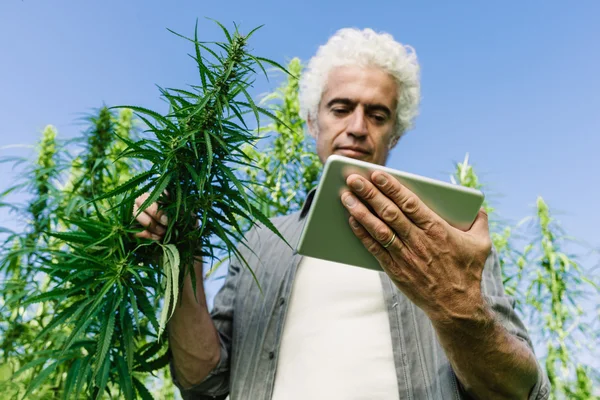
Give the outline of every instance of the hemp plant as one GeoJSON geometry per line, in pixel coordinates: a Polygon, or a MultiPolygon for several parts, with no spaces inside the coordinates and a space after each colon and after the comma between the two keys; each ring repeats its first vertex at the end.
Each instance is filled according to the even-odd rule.
{"type": "Polygon", "coordinates": [[[244,120],[245,115],[252,114],[260,126],[260,114],[277,119],[270,111],[255,104],[248,91],[259,68],[266,74],[264,63],[285,70],[276,62],[248,53],[248,41],[256,29],[243,36],[237,29],[232,33],[217,22],[226,37],[226,42],[202,42],[198,40],[197,27],[193,39],[177,34],[192,43],[200,83],[187,89],[159,89],[171,108],[166,115],[138,106],[121,106],[135,112],[148,128],[143,139],[136,140],[117,134],[124,145],[118,159],[134,161],[148,168],[111,190],[105,191],[91,190],[95,197],[87,203],[87,213],[73,212],[63,219],[67,230],[50,232],[50,236],[62,242],[60,249],[47,249],[48,256],[41,270],[50,276],[51,287],[44,293],[27,298],[26,304],[56,301],[56,315],[39,334],[39,340],[45,340],[51,332],[68,325],[70,334],[60,344],[50,343],[48,349],[38,352],[35,359],[20,370],[44,366],[30,386],[27,395],[56,372],[59,365],[68,365],[62,398],[117,396],[129,399],[136,397],[152,398],[143,381],[144,374],[164,367],[168,361],[165,327],[177,304],[184,279],[189,275],[195,284],[194,262],[203,258],[214,260],[216,252],[226,252],[245,262],[236,245],[245,245],[239,217],[251,224],[260,223],[285,240],[264,214],[255,206],[256,200],[249,182],[236,177],[234,171],[241,166],[252,166],[252,160],[241,150],[245,144],[255,142],[255,132],[244,120]],[[169,221],[162,243],[134,238],[140,228],[134,224],[134,215],[156,201],[169,221]],[[134,200],[144,193],[149,194],[139,209],[134,209],[134,200]],[[158,297],[162,299],[160,317],[156,306],[158,297]]]}
{"type": "Polygon", "coordinates": [[[270,217],[287,214],[299,210],[302,206],[308,192],[316,185],[321,168],[321,163],[312,144],[306,141],[304,130],[305,122],[300,115],[299,92],[299,81],[303,67],[299,58],[294,58],[286,65],[289,72],[287,79],[279,88],[262,99],[261,104],[269,104],[269,108],[277,118],[259,131],[261,142],[266,141],[265,147],[259,150],[254,146],[247,145],[244,151],[254,160],[258,168],[244,167],[243,172],[251,182],[255,182],[255,191],[261,201],[261,209],[270,217]]]}
{"type": "MultiPolygon", "coordinates": [[[[11,194],[19,192],[27,192],[32,196],[24,204],[0,203],[0,207],[10,210],[17,221],[26,227],[22,232],[16,232],[10,229],[0,228],[5,235],[0,246],[0,358],[0,391],[10,398],[24,392],[28,383],[32,381],[40,370],[39,365],[16,379],[7,379],[13,376],[14,372],[35,358],[34,353],[44,346],[36,344],[35,339],[53,312],[52,304],[45,303],[35,307],[27,306],[26,297],[44,292],[50,283],[47,276],[38,269],[44,262],[46,255],[42,249],[52,246],[52,240],[47,234],[48,230],[58,222],[56,211],[59,207],[60,192],[59,183],[60,172],[66,164],[64,145],[56,140],[57,130],[50,124],[43,131],[41,140],[36,147],[37,155],[35,160],[23,168],[17,176],[17,182],[5,190],[0,196],[3,200],[11,194]]],[[[51,389],[51,385],[47,385],[39,392],[42,399],[51,389]]],[[[28,160],[22,159],[12,163],[15,167],[28,160]]]]}
{"type": "MultiPolygon", "coordinates": [[[[600,286],[589,277],[575,255],[566,253],[563,248],[567,243],[567,238],[542,197],[538,197],[534,216],[526,218],[514,227],[496,222],[495,210],[486,203],[484,207],[489,214],[492,240],[498,253],[506,292],[515,299],[518,313],[529,322],[532,337],[546,346],[545,368],[552,386],[550,399],[588,400],[600,398],[593,392],[592,386],[600,384],[599,376],[593,374],[593,369],[580,361],[582,349],[589,355],[598,351],[593,345],[598,342],[598,333],[587,323],[583,309],[585,304],[598,306],[600,286]],[[581,349],[587,341],[587,348],[581,349]]],[[[462,163],[457,163],[455,174],[451,177],[452,182],[479,189],[483,187],[473,168],[469,163],[467,155],[462,163]]]]}

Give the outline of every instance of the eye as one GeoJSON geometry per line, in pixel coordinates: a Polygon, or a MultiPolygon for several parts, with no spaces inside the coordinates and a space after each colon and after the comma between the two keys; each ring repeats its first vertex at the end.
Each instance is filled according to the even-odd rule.
{"type": "Polygon", "coordinates": [[[346,115],[348,112],[348,110],[344,108],[334,108],[333,110],[332,108],[332,113],[335,115],[339,116],[346,115]]]}
{"type": "Polygon", "coordinates": [[[372,117],[376,122],[382,124],[386,122],[387,120],[387,116],[380,114],[373,114],[372,117]]]}

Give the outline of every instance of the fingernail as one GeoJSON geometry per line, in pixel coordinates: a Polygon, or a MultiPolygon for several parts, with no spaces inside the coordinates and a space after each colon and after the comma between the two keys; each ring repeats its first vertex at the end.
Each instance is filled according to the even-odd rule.
{"type": "Polygon", "coordinates": [[[160,218],[160,220],[161,224],[166,225],[168,224],[168,217],[166,215],[162,215],[160,218]]]}
{"type": "Polygon", "coordinates": [[[374,179],[375,183],[380,186],[382,186],[386,184],[387,182],[386,178],[382,175],[377,175],[374,179]]]}
{"type": "Polygon", "coordinates": [[[360,191],[362,190],[364,186],[361,180],[362,179],[355,179],[351,184],[352,188],[358,191],[360,191]]]}
{"type": "Polygon", "coordinates": [[[343,201],[344,201],[345,205],[349,207],[351,207],[354,205],[356,200],[355,199],[353,195],[349,194],[347,194],[343,201]]]}
{"type": "Polygon", "coordinates": [[[154,240],[158,241],[160,240],[160,236],[159,236],[155,234],[151,234],[151,238],[154,240]]]}
{"type": "Polygon", "coordinates": [[[359,225],[357,221],[353,219],[351,222],[351,226],[355,229],[358,229],[359,227],[359,225]]]}

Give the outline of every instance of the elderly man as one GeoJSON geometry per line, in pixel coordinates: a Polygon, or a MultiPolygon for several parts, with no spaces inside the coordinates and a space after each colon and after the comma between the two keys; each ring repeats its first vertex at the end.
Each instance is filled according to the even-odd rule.
{"type": "MultiPolygon", "coordinates": [[[[341,399],[547,399],[550,385],[534,355],[527,331],[513,310],[514,301],[504,293],[497,254],[491,248],[487,217],[482,210],[467,233],[453,228],[426,207],[414,194],[385,173],[375,172],[369,180],[353,174],[347,180],[350,189],[339,198],[350,213],[349,224],[367,249],[378,259],[384,273],[299,256],[268,229],[254,228],[245,236],[250,250],[240,248],[263,288],[261,294],[249,270],[232,260],[224,286],[216,296],[212,313],[207,310],[202,281],[197,281],[198,302],[194,298],[190,280],[186,281],[181,302],[169,324],[173,376],[185,399],[224,399],[229,393],[232,399],[341,399]]],[[[316,138],[317,151],[322,163],[333,153],[383,165],[402,134],[410,128],[419,104],[419,68],[414,51],[386,34],[377,34],[371,30],[341,29],[322,47],[310,62],[301,82],[301,101],[310,134],[316,138]]],[[[273,220],[289,243],[297,243],[314,190],[301,212],[273,220]]],[[[137,218],[149,228],[139,236],[164,234],[154,205],[137,218]]]]}

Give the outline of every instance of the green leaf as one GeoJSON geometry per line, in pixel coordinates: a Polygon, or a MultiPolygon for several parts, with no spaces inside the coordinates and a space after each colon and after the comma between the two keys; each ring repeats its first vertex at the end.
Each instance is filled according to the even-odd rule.
{"type": "Polygon", "coordinates": [[[237,188],[239,192],[243,197],[246,204],[249,212],[251,211],[251,207],[250,202],[246,193],[246,189],[230,170],[230,169],[224,166],[223,166],[221,170],[234,184],[237,188]]]}
{"type": "Polygon", "coordinates": [[[83,359],[82,364],[80,368],[76,379],[75,394],[74,398],[76,399],[80,398],[79,394],[86,384],[88,379],[91,374],[91,362],[92,356],[90,355],[83,359]]]}
{"type": "Polygon", "coordinates": [[[161,337],[166,325],[170,309],[172,306],[172,272],[170,255],[166,247],[167,246],[163,246],[163,271],[166,283],[166,286],[164,292],[164,302],[162,310],[160,315],[159,324],[158,336],[161,337]]]}
{"type": "MultiPolygon", "coordinates": [[[[97,350],[95,359],[96,359],[93,372],[94,376],[98,373],[112,344],[111,342],[115,327],[116,307],[112,306],[106,309],[107,313],[106,318],[102,322],[100,334],[98,338],[97,350]]],[[[118,304],[119,299],[108,304],[118,304]]]]}
{"type": "Polygon", "coordinates": [[[159,177],[155,187],[145,201],[139,206],[139,210],[144,210],[149,207],[152,203],[156,202],[166,189],[171,179],[172,174],[168,172],[159,177]]]}
{"type": "Polygon", "coordinates": [[[108,292],[113,286],[111,281],[107,281],[100,292],[94,295],[94,301],[82,318],[77,321],[64,347],[66,350],[83,330],[92,322],[93,318],[98,311],[101,307],[102,303],[107,300],[105,297],[108,292]]]}
{"type": "Polygon", "coordinates": [[[167,251],[168,256],[170,260],[171,275],[172,279],[173,299],[173,306],[170,313],[169,318],[170,319],[175,311],[176,307],[179,297],[179,287],[180,265],[180,257],[179,252],[176,246],[172,244],[166,244],[165,247],[167,251]]]}
{"type": "Polygon", "coordinates": [[[146,387],[135,377],[133,377],[133,381],[137,394],[140,396],[142,400],[154,400],[154,399],[146,387]]]}
{"type": "Polygon", "coordinates": [[[206,18],[214,22],[220,27],[230,43],[232,42],[232,39],[230,34],[228,31],[221,23],[214,19],[210,18],[206,18]]]}
{"type": "Polygon", "coordinates": [[[74,388],[82,361],[82,359],[76,359],[72,364],[69,369],[67,375],[67,379],[66,379],[62,398],[65,400],[69,399],[70,395],[74,388]]]}
{"type": "Polygon", "coordinates": [[[128,108],[134,111],[138,114],[144,114],[150,116],[156,120],[162,123],[175,131],[179,130],[173,123],[159,113],[149,109],[143,107],[135,106],[120,106],[117,108],[128,108]]]}
{"type": "Polygon", "coordinates": [[[250,56],[252,59],[260,61],[257,63],[260,64],[262,63],[260,62],[264,62],[279,69],[283,71],[289,75],[295,78],[298,78],[293,75],[284,67],[280,64],[272,60],[266,58],[255,56],[250,56]]]}
{"type": "Polygon", "coordinates": [[[46,334],[47,334],[57,326],[62,324],[72,318],[76,318],[80,313],[86,309],[89,304],[93,301],[93,298],[89,298],[80,300],[70,306],[59,314],[54,317],[49,324],[44,327],[39,333],[36,339],[37,340],[43,339],[46,334]]]}
{"type": "Polygon", "coordinates": [[[162,355],[155,359],[148,362],[145,362],[134,369],[137,372],[146,372],[150,373],[158,370],[168,365],[170,358],[169,352],[167,351],[162,355]]]}
{"type": "Polygon", "coordinates": [[[117,363],[118,373],[120,385],[121,390],[125,399],[130,400],[134,399],[133,383],[131,377],[131,372],[127,365],[126,360],[121,356],[117,356],[117,363]]]}
{"type": "Polygon", "coordinates": [[[208,160],[207,169],[207,175],[210,176],[213,162],[213,151],[211,139],[209,134],[206,130],[203,132],[206,143],[208,155],[207,160],[208,160]]]}
{"type": "Polygon", "coordinates": [[[254,206],[255,205],[250,204],[252,210],[252,214],[256,219],[280,238],[291,248],[292,247],[277,229],[267,217],[258,209],[254,206]]]}
{"type": "Polygon", "coordinates": [[[21,305],[27,305],[41,302],[45,302],[51,300],[64,300],[70,295],[79,291],[80,291],[80,288],[76,287],[75,288],[65,289],[55,289],[51,291],[34,296],[22,302],[21,305]]]}
{"type": "Polygon", "coordinates": [[[110,361],[110,357],[106,357],[103,362],[99,373],[96,377],[96,381],[98,389],[98,393],[97,394],[96,399],[100,399],[104,395],[104,391],[107,385],[109,376],[111,362],[110,361]]]}
{"type": "Polygon", "coordinates": [[[126,182],[114,189],[97,197],[93,201],[97,201],[115,196],[123,193],[135,188],[140,184],[144,182],[154,175],[154,171],[147,171],[139,174],[133,177],[126,182]]]}
{"type": "Polygon", "coordinates": [[[31,382],[26,391],[23,397],[25,398],[36,389],[43,383],[45,382],[58,366],[60,362],[56,361],[48,366],[38,374],[36,376],[31,382]]]}
{"type": "Polygon", "coordinates": [[[155,310],[154,308],[146,296],[145,291],[134,288],[133,290],[135,294],[136,299],[140,309],[149,320],[154,328],[158,333],[159,325],[155,314],[155,310]]]}

